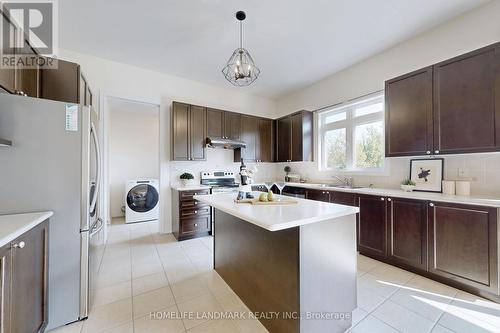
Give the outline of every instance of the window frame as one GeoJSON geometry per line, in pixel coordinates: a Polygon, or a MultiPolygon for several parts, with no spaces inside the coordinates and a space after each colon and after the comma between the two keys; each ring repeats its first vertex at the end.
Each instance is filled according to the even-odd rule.
{"type": "Polygon", "coordinates": [[[318,112],[317,123],[318,129],[317,146],[318,166],[320,171],[331,171],[342,174],[365,175],[379,175],[388,173],[388,160],[385,156],[385,109],[384,92],[380,92],[368,96],[338,104],[318,112]],[[355,128],[360,125],[363,125],[377,122],[382,122],[383,160],[383,166],[379,168],[359,168],[355,167],[355,158],[356,154],[355,149],[355,128]],[[346,128],[346,168],[342,169],[327,166],[327,162],[325,144],[325,136],[328,131],[346,128]],[[382,111],[355,117],[355,112],[360,106],[374,104],[374,100],[383,104],[382,111]],[[324,123],[327,117],[334,114],[345,113],[347,119],[330,123],[324,123]]]}

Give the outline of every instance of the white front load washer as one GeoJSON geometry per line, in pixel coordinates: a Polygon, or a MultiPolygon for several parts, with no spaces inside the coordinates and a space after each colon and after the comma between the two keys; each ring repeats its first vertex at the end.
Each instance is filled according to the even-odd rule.
{"type": "Polygon", "coordinates": [[[159,219],[159,181],[156,179],[144,179],[140,180],[131,180],[126,183],[126,195],[125,202],[126,200],[125,222],[130,223],[157,220],[159,219]]]}

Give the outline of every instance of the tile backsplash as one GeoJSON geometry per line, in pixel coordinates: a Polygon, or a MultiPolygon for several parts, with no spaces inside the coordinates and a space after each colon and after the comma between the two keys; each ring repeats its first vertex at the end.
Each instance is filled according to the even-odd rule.
{"type": "MultiPolygon", "coordinates": [[[[486,154],[478,154],[439,156],[444,159],[444,180],[455,180],[462,179],[471,181],[471,194],[476,195],[500,196],[500,153],[490,153],[486,154]]],[[[217,149],[209,148],[207,152],[207,161],[199,162],[179,162],[174,161],[170,163],[170,169],[171,183],[176,183],[183,172],[191,172],[199,183],[201,171],[226,170],[238,173],[240,164],[233,161],[234,155],[233,150],[217,149]]],[[[255,177],[255,182],[262,182],[268,180],[284,180],[284,174],[283,168],[286,164],[291,166],[292,172],[307,178],[309,182],[328,183],[338,182],[331,176],[335,173],[331,171],[319,171],[316,162],[292,162],[290,163],[247,163],[247,166],[256,166],[258,170],[255,177]]],[[[374,187],[387,188],[398,188],[401,181],[409,175],[410,157],[406,158],[388,158],[388,168],[386,174],[369,176],[359,175],[352,175],[357,186],[368,186],[372,183],[374,187]]]]}

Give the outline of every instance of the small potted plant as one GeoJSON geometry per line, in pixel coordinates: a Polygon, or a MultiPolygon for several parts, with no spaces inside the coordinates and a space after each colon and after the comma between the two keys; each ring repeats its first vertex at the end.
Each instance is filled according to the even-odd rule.
{"type": "Polygon", "coordinates": [[[414,189],[416,185],[416,183],[415,182],[408,178],[406,178],[401,184],[401,189],[407,192],[412,192],[414,189]]]}
{"type": "Polygon", "coordinates": [[[184,187],[195,184],[194,183],[194,176],[190,173],[184,172],[186,173],[181,174],[180,176],[181,182],[184,187]]]}
{"type": "Polygon", "coordinates": [[[286,166],[284,167],[285,177],[285,182],[289,182],[290,178],[289,180],[289,176],[288,176],[291,171],[291,167],[290,166],[286,166]]]}

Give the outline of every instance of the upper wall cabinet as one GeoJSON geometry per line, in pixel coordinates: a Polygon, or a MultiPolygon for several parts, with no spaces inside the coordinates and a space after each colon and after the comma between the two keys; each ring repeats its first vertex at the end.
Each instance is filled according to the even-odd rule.
{"type": "Polygon", "coordinates": [[[493,45],[443,62],[434,66],[434,141],[435,153],[462,153],[488,151],[493,151],[500,148],[500,142],[496,137],[495,133],[500,134],[500,104],[496,104],[495,99],[500,102],[500,45],[493,45]]]}
{"type": "Polygon", "coordinates": [[[386,82],[386,156],[431,155],[500,151],[500,43],[498,43],[454,58],[386,82]]]}
{"type": "Polygon", "coordinates": [[[207,108],[207,136],[211,137],[229,139],[236,140],[240,140],[241,134],[241,115],[237,113],[220,110],[217,109],[207,108]]]}
{"type": "Polygon", "coordinates": [[[172,106],[172,114],[171,121],[172,129],[171,160],[183,161],[206,160],[206,150],[205,146],[207,122],[207,112],[205,107],[196,106],[182,103],[174,102],[172,106]]]}
{"type": "Polygon", "coordinates": [[[269,119],[245,115],[241,115],[241,140],[246,143],[246,148],[240,148],[235,150],[234,159],[235,162],[239,162],[242,157],[245,161],[254,162],[273,162],[273,120],[269,119]]]}
{"type": "Polygon", "coordinates": [[[308,161],[312,161],[313,155],[313,114],[309,111],[301,111],[281,118],[276,121],[276,146],[277,162],[308,161]]]}
{"type": "Polygon", "coordinates": [[[433,147],[432,102],[432,67],[428,67],[421,70],[390,80],[385,83],[386,115],[386,156],[423,155],[430,154],[433,147]]]}

